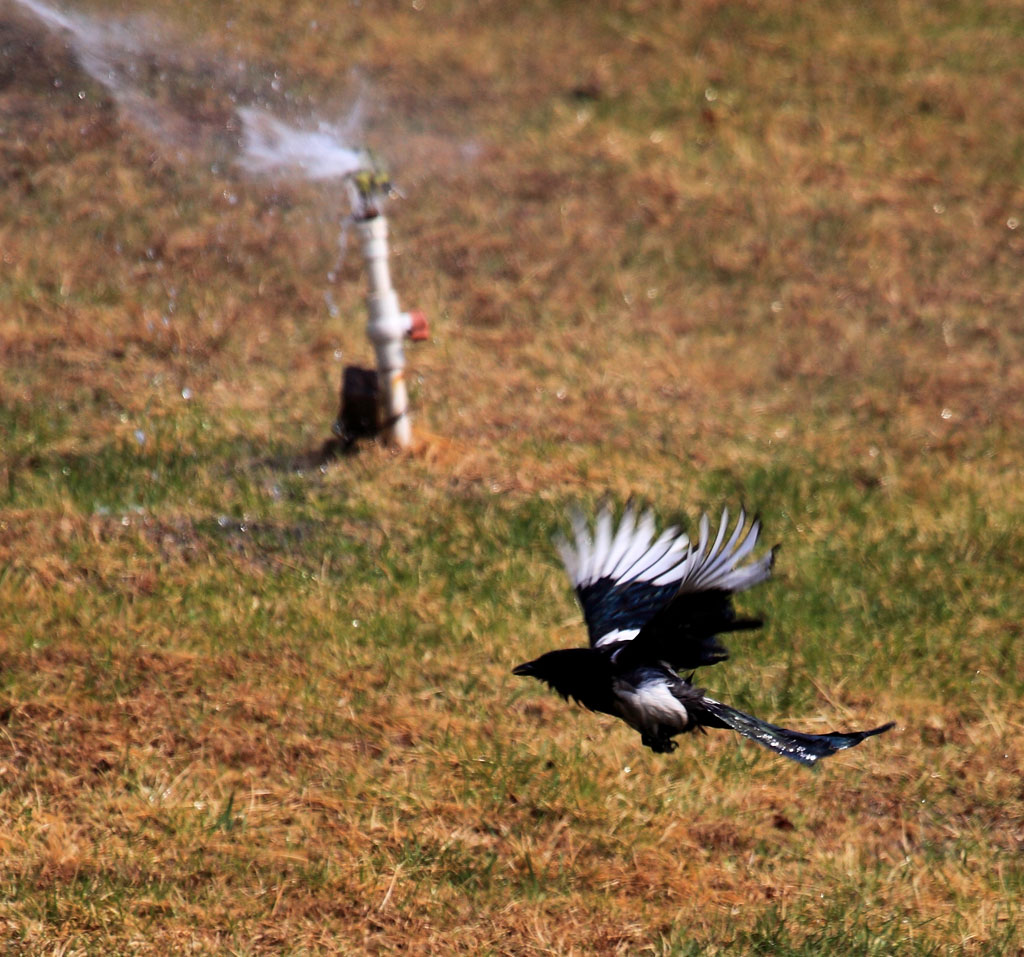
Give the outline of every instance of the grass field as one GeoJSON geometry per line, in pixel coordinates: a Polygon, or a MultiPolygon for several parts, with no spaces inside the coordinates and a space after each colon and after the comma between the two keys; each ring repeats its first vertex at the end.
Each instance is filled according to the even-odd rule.
{"type": "MultiPolygon", "coordinates": [[[[148,2],[139,57],[150,106],[130,115],[80,69],[60,38],[1,0],[0,36],[0,934],[6,954],[1024,954],[1024,598],[1024,8],[1017,2],[784,3],[472,3],[148,2]],[[776,580],[739,603],[768,617],[765,632],[732,640],[733,659],[697,679],[733,705],[807,731],[898,722],[895,730],[808,772],[724,732],[684,739],[675,755],[652,755],[623,724],[573,709],[509,669],[549,648],[585,640],[551,541],[570,505],[633,494],[692,527],[702,510],[747,504],[781,545],[776,580]],[[359,88],[367,98],[367,141],[389,160],[405,197],[392,205],[393,273],[403,303],[429,312],[433,341],[409,348],[418,447],[410,456],[368,446],[357,457],[324,460],[343,365],[373,362],[364,334],[364,280],[354,248],[337,266],[341,191],[295,183],[246,181],[208,156],[222,91],[281,88],[294,115],[342,116],[359,88]],[[146,126],[174,110],[183,123],[146,126]]],[[[123,19],[127,8],[94,0],[79,12],[123,19]]]]}

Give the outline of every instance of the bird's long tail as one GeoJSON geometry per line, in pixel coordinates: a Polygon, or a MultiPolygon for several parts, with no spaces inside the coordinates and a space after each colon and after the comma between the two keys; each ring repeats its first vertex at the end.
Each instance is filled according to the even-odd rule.
{"type": "Polygon", "coordinates": [[[786,729],[766,722],[704,696],[701,702],[701,710],[706,712],[707,717],[703,723],[712,726],[729,728],[773,751],[807,766],[814,765],[819,759],[857,745],[867,738],[884,732],[894,727],[894,721],[870,730],[841,733],[837,732],[813,734],[786,729]]]}

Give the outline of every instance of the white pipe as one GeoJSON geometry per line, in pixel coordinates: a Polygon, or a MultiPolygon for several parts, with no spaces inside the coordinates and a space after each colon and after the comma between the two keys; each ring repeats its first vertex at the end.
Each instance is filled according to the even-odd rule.
{"type": "Polygon", "coordinates": [[[426,334],[425,321],[420,313],[400,313],[397,295],[391,284],[388,262],[388,228],[386,219],[382,214],[366,219],[358,220],[356,224],[361,236],[369,281],[367,333],[376,352],[378,382],[385,420],[384,435],[401,449],[411,446],[411,426],[408,408],[408,395],[404,378],[405,364],[403,337],[423,338],[426,334]]]}

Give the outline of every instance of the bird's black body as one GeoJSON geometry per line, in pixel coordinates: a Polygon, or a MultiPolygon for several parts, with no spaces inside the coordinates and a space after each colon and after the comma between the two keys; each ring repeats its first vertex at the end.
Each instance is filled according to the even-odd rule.
{"type": "Polygon", "coordinates": [[[774,550],[746,564],[741,564],[755,546],[760,526],[756,520],[747,528],[743,512],[730,539],[725,542],[729,514],[724,512],[715,542],[709,546],[708,517],[702,518],[699,542],[695,546],[673,527],[653,540],[654,522],[649,512],[637,518],[629,506],[615,531],[607,508],[598,516],[594,538],[581,516],[574,516],[575,543],[562,540],[558,546],[582,607],[590,636],[590,646],[552,651],[517,667],[514,674],[534,677],[591,710],[620,718],[641,734],[643,744],[659,753],[676,750],[675,735],[710,727],[734,730],[768,748],[807,765],[891,728],[892,723],[867,731],[811,734],[780,728],[718,702],[678,673],[726,660],[728,653],[718,638],[725,633],[760,628],[760,619],[736,618],[731,595],[768,579],[774,559],[774,550]]]}

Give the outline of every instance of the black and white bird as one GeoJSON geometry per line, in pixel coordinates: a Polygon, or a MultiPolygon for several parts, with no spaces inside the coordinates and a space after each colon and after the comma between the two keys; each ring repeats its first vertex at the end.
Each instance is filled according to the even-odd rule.
{"type": "Polygon", "coordinates": [[[618,717],[641,734],[643,744],[659,754],[676,750],[675,735],[708,728],[731,729],[790,759],[808,765],[890,729],[893,723],[865,731],[810,734],[775,726],[719,702],[679,674],[728,659],[719,635],[760,628],[761,619],[736,616],[731,596],[766,581],[771,574],[776,548],[747,561],[757,543],[761,523],[755,518],[749,525],[742,509],[730,535],[728,510],[724,510],[713,542],[707,514],[701,518],[696,545],[675,526],[656,535],[655,519],[649,510],[640,515],[630,503],[616,528],[612,512],[606,505],[597,516],[593,533],[580,511],[572,514],[573,543],[562,536],[555,541],[582,608],[590,639],[589,646],[551,651],[514,669],[515,674],[537,678],[590,710],[618,717]]]}

